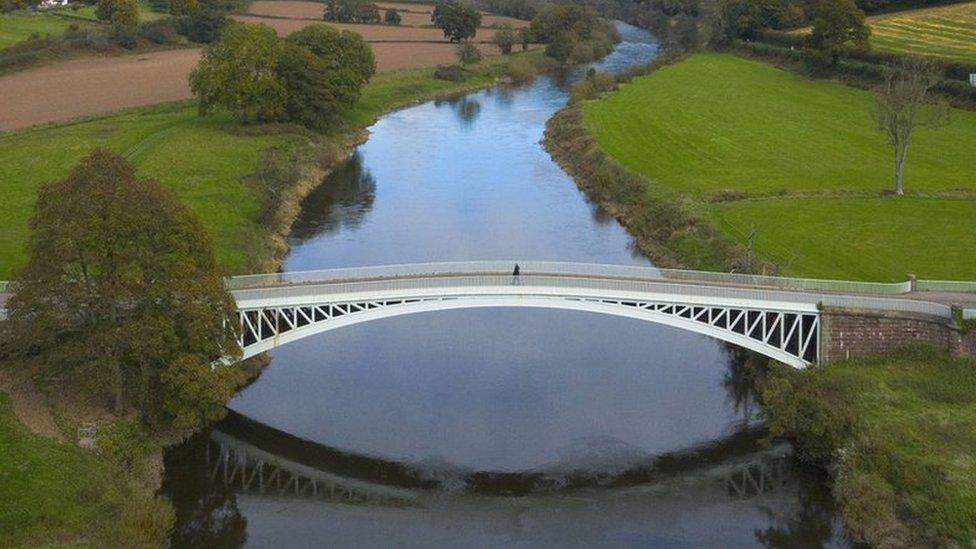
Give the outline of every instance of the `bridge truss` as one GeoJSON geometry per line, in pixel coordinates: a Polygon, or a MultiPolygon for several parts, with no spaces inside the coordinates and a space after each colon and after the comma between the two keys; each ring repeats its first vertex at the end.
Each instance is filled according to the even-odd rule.
{"type": "MultiPolygon", "coordinates": [[[[818,363],[820,354],[820,321],[818,312],[771,310],[767,308],[685,303],[670,301],[547,296],[530,302],[539,306],[553,305],[559,308],[586,310],[626,316],[688,329],[747,347],[797,367],[818,363]]],[[[364,321],[374,317],[394,316],[420,310],[435,310],[462,307],[466,297],[415,297],[396,299],[367,299],[351,301],[240,309],[241,343],[245,356],[251,356],[275,346],[286,335],[289,341],[301,337],[301,332],[317,333],[328,329],[328,324],[340,321],[342,325],[355,324],[360,316],[364,321]]],[[[526,300],[511,303],[517,306],[526,300]]],[[[470,306],[478,306],[474,299],[470,306]]]]}

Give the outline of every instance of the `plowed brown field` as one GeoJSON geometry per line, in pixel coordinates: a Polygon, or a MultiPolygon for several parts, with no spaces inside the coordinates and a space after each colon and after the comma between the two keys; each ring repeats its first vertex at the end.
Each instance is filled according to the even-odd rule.
{"type": "MultiPolygon", "coordinates": [[[[324,7],[323,3],[291,0],[257,0],[249,5],[248,14],[272,18],[310,19],[321,21],[324,13],[324,7]]],[[[386,9],[397,9],[401,16],[401,27],[428,27],[432,26],[430,15],[434,6],[421,4],[378,3],[381,13],[381,19],[385,14],[386,9]]],[[[482,27],[490,27],[502,24],[508,24],[516,28],[527,26],[529,22],[507,17],[482,13],[482,27]]]]}
{"type": "MultiPolygon", "coordinates": [[[[124,56],[88,58],[61,62],[0,76],[0,132],[135,107],[191,98],[187,77],[199,59],[200,49],[183,49],[124,56]]],[[[456,61],[455,46],[445,41],[441,30],[429,27],[344,24],[332,24],[338,28],[356,32],[369,42],[376,56],[379,71],[387,71],[445,64],[456,61]]],[[[320,20],[324,5],[312,2],[259,0],[251,4],[252,15],[234,16],[239,21],[268,24],[283,36],[320,20]]],[[[408,10],[412,16],[429,19],[423,12],[432,10],[432,6],[416,4],[381,4],[387,7],[408,10]]],[[[486,55],[498,54],[498,50],[486,42],[494,31],[482,28],[475,38],[479,48],[486,55]]]]}

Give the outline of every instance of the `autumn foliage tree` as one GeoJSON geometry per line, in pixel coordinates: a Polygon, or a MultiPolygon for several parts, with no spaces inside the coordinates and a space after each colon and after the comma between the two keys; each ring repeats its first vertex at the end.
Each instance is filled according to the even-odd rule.
{"type": "Polygon", "coordinates": [[[172,423],[183,428],[220,417],[224,404],[242,380],[239,368],[212,365],[216,360],[239,357],[235,302],[226,290],[216,264],[210,238],[193,213],[174,194],[151,179],[138,177],[132,165],[114,153],[98,149],[80,162],[65,179],[42,185],[30,223],[29,256],[26,266],[16,274],[5,333],[14,352],[37,357],[50,374],[70,379],[79,392],[106,399],[117,414],[136,409],[148,423],[172,423]]]}

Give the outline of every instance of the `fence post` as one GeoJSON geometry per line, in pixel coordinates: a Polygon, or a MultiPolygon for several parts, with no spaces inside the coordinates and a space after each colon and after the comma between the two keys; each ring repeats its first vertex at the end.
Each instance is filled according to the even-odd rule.
{"type": "Polygon", "coordinates": [[[917,278],[915,274],[914,273],[910,273],[907,275],[911,293],[912,292],[916,292],[917,290],[917,278]]]}

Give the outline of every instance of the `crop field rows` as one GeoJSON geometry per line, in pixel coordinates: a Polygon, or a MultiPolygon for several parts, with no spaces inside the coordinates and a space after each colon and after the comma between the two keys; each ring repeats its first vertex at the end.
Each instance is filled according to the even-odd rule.
{"type": "Polygon", "coordinates": [[[965,61],[976,62],[976,1],[967,3],[870,17],[868,23],[872,29],[871,44],[878,49],[892,52],[939,56],[965,61]]]}

